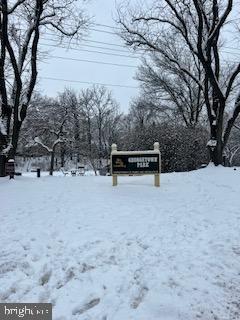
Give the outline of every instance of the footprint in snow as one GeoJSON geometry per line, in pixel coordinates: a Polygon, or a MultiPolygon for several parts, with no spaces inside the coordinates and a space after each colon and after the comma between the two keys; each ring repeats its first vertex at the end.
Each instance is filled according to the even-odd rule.
{"type": "Polygon", "coordinates": [[[7,273],[12,272],[18,267],[18,263],[15,261],[7,261],[1,264],[0,265],[0,275],[6,274],[7,273]]]}
{"type": "Polygon", "coordinates": [[[82,304],[74,308],[72,312],[72,315],[79,315],[85,313],[85,312],[99,304],[100,300],[100,298],[95,298],[84,304],[82,304]]]}
{"type": "Polygon", "coordinates": [[[236,247],[232,247],[233,252],[237,255],[240,255],[240,246],[234,246],[236,247]]]}
{"type": "Polygon", "coordinates": [[[52,270],[49,270],[45,271],[42,275],[39,280],[40,285],[43,286],[48,283],[50,279],[52,274],[52,270]]]}
{"type": "Polygon", "coordinates": [[[136,309],[137,309],[140,304],[144,299],[146,295],[149,290],[147,287],[141,287],[138,293],[133,300],[131,304],[131,308],[136,309]]]}

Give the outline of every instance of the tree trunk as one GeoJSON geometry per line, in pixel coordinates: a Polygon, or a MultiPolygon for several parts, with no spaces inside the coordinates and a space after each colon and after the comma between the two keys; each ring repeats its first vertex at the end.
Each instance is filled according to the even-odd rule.
{"type": "Polygon", "coordinates": [[[213,102],[213,109],[215,113],[215,114],[219,114],[217,118],[213,117],[211,117],[210,121],[211,135],[211,139],[215,141],[216,141],[216,146],[213,148],[209,147],[211,161],[216,165],[214,166],[222,165],[223,163],[223,151],[224,147],[223,140],[223,117],[225,106],[225,101],[220,101],[220,99],[215,99],[214,97],[213,102]]]}
{"type": "Polygon", "coordinates": [[[0,156],[0,177],[4,177],[6,176],[5,171],[6,157],[7,156],[1,155],[0,156]]]}
{"type": "Polygon", "coordinates": [[[9,156],[10,159],[15,159],[16,154],[17,150],[18,143],[20,131],[22,124],[22,122],[17,120],[14,124],[14,126],[12,136],[12,148],[10,149],[9,156]]]}
{"type": "Polygon", "coordinates": [[[60,155],[61,159],[61,167],[63,168],[65,164],[65,148],[63,147],[61,147],[60,155]]]}
{"type": "Polygon", "coordinates": [[[102,153],[103,155],[102,148],[102,126],[100,122],[99,131],[99,151],[98,155],[99,159],[99,168],[102,168],[102,153]]]}
{"type": "MultiPolygon", "coordinates": [[[[0,177],[6,176],[5,175],[5,160],[4,160],[6,157],[0,153],[0,177]]],[[[0,133],[0,152],[6,147],[7,147],[6,143],[6,139],[5,139],[6,137],[0,133]]]]}
{"type": "Polygon", "coordinates": [[[213,162],[215,166],[222,165],[223,163],[223,152],[222,143],[217,143],[217,145],[212,151],[211,148],[209,148],[210,152],[210,158],[212,162],[213,162]]]}
{"type": "Polygon", "coordinates": [[[50,168],[49,175],[53,176],[54,166],[54,160],[55,154],[55,150],[53,150],[50,154],[51,160],[50,164],[50,168]]]}

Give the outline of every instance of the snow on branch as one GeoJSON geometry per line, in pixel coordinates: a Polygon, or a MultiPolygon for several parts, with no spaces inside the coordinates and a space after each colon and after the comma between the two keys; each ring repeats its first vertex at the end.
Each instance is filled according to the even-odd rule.
{"type": "Polygon", "coordinates": [[[8,146],[4,149],[1,151],[1,155],[8,155],[8,154],[10,151],[12,147],[12,146],[11,142],[9,145],[8,143],[8,146]]]}
{"type": "Polygon", "coordinates": [[[34,140],[36,143],[40,145],[49,152],[50,152],[50,153],[54,151],[51,149],[41,141],[39,137],[35,137],[34,140]]]}
{"type": "Polygon", "coordinates": [[[65,142],[60,138],[58,138],[53,144],[52,149],[54,149],[55,148],[57,144],[65,142]]]}
{"type": "Polygon", "coordinates": [[[65,142],[60,138],[59,138],[53,142],[52,147],[50,148],[42,142],[40,138],[39,137],[35,137],[34,140],[34,142],[40,145],[50,153],[54,152],[54,150],[57,145],[57,144],[65,142]]]}
{"type": "Polygon", "coordinates": [[[217,146],[217,141],[213,139],[210,139],[207,143],[207,147],[214,148],[217,146]]]}

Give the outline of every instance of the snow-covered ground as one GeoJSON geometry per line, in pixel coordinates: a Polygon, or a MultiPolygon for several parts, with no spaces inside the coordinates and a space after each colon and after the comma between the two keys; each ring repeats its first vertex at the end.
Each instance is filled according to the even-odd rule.
{"type": "Polygon", "coordinates": [[[161,176],[161,188],[153,188],[153,177],[129,177],[120,178],[118,187],[111,187],[111,177],[65,177],[61,176],[36,178],[18,177],[13,181],[4,178],[0,180],[1,211],[0,216],[0,302],[52,302],[54,306],[53,313],[54,320],[209,320],[227,320],[240,319],[240,169],[216,168],[208,168],[193,172],[165,174],[161,176]]]}

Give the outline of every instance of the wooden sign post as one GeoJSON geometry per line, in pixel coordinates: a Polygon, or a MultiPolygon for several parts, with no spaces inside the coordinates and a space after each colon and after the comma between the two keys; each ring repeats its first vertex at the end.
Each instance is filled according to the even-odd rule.
{"type": "Polygon", "coordinates": [[[118,181],[118,176],[121,175],[135,176],[138,175],[154,175],[154,185],[159,188],[160,184],[161,162],[161,156],[159,148],[159,143],[155,141],[154,146],[154,150],[142,151],[117,151],[117,144],[112,144],[111,162],[112,185],[117,187],[118,181]]]}
{"type": "Polygon", "coordinates": [[[154,151],[158,153],[159,155],[159,173],[154,175],[154,183],[155,187],[160,187],[160,181],[161,165],[161,157],[159,144],[160,143],[156,142],[154,144],[154,151]]]}
{"type": "Polygon", "coordinates": [[[118,175],[114,174],[113,170],[112,161],[112,155],[115,153],[117,153],[117,146],[116,144],[112,144],[112,148],[111,159],[111,164],[112,180],[112,184],[113,186],[117,186],[118,182],[117,176],[118,175]]]}

